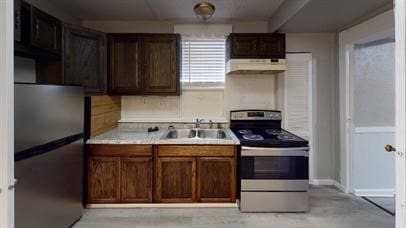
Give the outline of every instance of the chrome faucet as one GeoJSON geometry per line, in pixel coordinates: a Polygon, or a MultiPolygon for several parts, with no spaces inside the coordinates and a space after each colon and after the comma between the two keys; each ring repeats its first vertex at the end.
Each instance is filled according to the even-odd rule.
{"type": "Polygon", "coordinates": [[[196,117],[195,128],[200,128],[200,124],[204,121],[204,119],[200,119],[200,120],[197,118],[196,117]]]}
{"type": "Polygon", "coordinates": [[[212,129],[213,128],[213,124],[214,124],[212,120],[209,120],[209,128],[212,129]]]}

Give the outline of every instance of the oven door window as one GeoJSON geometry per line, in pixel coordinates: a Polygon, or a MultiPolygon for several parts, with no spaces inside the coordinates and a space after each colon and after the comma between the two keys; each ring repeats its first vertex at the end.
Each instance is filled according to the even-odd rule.
{"type": "Polygon", "coordinates": [[[246,157],[241,157],[240,166],[240,173],[241,179],[308,179],[308,157],[300,156],[250,156],[246,157]]]}

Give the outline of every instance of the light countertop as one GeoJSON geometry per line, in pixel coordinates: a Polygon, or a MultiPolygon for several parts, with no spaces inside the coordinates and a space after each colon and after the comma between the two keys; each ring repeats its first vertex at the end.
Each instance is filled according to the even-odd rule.
{"type": "Polygon", "coordinates": [[[240,143],[236,136],[232,132],[229,128],[223,128],[231,137],[231,139],[166,139],[161,139],[167,130],[166,128],[155,132],[148,132],[144,129],[128,128],[117,128],[112,130],[98,136],[89,139],[86,143],[89,144],[154,144],[158,145],[173,144],[202,144],[225,145],[239,145],[240,143]]]}

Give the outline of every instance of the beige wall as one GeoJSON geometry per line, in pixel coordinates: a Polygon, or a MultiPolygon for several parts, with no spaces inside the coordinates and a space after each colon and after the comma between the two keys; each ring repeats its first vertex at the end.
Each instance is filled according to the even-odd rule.
{"type": "Polygon", "coordinates": [[[315,111],[313,115],[315,127],[314,138],[316,139],[315,158],[315,179],[332,179],[339,180],[338,171],[338,155],[337,146],[338,136],[336,116],[338,112],[338,98],[337,94],[338,86],[336,78],[337,74],[336,70],[337,66],[337,40],[336,35],[327,33],[297,34],[291,33],[287,35],[287,52],[311,52],[313,56],[313,75],[315,87],[313,102],[313,107],[315,111]]]}

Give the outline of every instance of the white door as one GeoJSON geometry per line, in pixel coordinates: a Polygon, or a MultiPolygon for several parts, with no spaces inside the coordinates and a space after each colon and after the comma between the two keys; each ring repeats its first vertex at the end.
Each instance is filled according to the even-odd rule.
{"type": "Polygon", "coordinates": [[[352,145],[351,158],[353,167],[351,176],[353,191],[357,196],[376,197],[393,197],[395,186],[395,154],[385,152],[384,148],[386,144],[395,144],[395,111],[395,88],[395,42],[394,33],[377,40],[359,43],[355,44],[352,49],[351,80],[351,121],[351,147],[352,145]]]}
{"type": "Polygon", "coordinates": [[[405,167],[406,137],[406,71],[406,36],[405,31],[406,21],[406,0],[395,0],[395,21],[396,43],[396,149],[397,147],[396,156],[396,228],[402,228],[406,227],[405,195],[406,171],[405,167]]]}
{"type": "Polygon", "coordinates": [[[14,54],[13,39],[13,0],[0,0],[0,191],[0,228],[10,228],[14,227],[14,206],[14,190],[12,187],[14,180],[14,139],[13,124],[14,126],[13,113],[13,90],[14,86],[13,81],[13,58],[14,54]]]}

